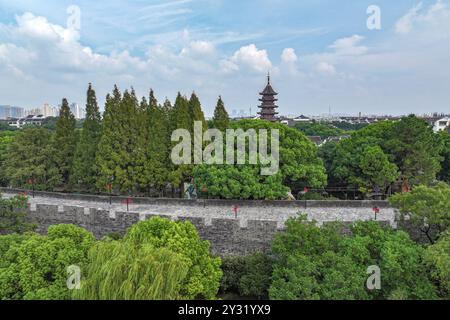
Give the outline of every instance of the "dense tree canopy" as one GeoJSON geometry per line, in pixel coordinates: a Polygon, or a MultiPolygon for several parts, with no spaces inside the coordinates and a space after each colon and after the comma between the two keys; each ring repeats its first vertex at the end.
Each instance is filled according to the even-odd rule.
{"type": "Polygon", "coordinates": [[[194,226],[188,222],[174,222],[157,217],[133,226],[122,240],[114,241],[107,239],[96,244],[92,249],[89,255],[90,262],[86,278],[83,282],[81,291],[75,293],[75,298],[88,299],[213,299],[217,294],[222,273],[220,269],[221,259],[211,257],[209,250],[209,242],[201,241],[194,226]]]}
{"type": "Polygon", "coordinates": [[[306,222],[304,217],[287,221],[287,232],[276,235],[273,245],[274,263],[273,281],[269,291],[271,299],[286,299],[290,300],[303,299],[351,300],[356,299],[364,300],[369,299],[433,299],[438,297],[436,288],[428,278],[423,260],[424,250],[421,246],[413,242],[406,233],[381,227],[377,222],[361,222],[351,226],[352,236],[343,236],[338,224],[325,225],[321,229],[312,222],[306,222]],[[378,266],[382,272],[381,277],[381,290],[369,291],[365,284],[368,277],[367,269],[371,266],[378,266]]]}
{"type": "Polygon", "coordinates": [[[2,199],[0,193],[0,235],[12,233],[22,233],[33,230],[35,226],[27,220],[28,215],[27,210],[27,197],[24,195],[20,195],[12,198],[6,199],[2,199]]]}
{"type": "Polygon", "coordinates": [[[4,171],[7,175],[10,183],[13,187],[26,188],[31,189],[31,183],[33,183],[35,188],[39,190],[46,190],[51,189],[59,184],[61,180],[57,164],[53,161],[54,147],[52,143],[52,137],[51,132],[43,128],[29,128],[21,131],[16,135],[8,150],[8,153],[4,165],[4,171]]]}
{"type": "Polygon", "coordinates": [[[434,181],[440,169],[442,142],[433,132],[426,122],[413,116],[409,116],[397,122],[385,121],[370,125],[352,134],[350,138],[342,140],[333,148],[326,148],[321,154],[325,159],[325,163],[329,166],[330,184],[344,186],[348,185],[363,188],[375,187],[384,188],[394,181],[402,181],[408,185],[428,184],[434,181]]]}
{"type": "Polygon", "coordinates": [[[130,229],[124,239],[129,242],[139,245],[149,244],[156,248],[165,248],[182,256],[188,268],[186,277],[183,282],[179,294],[188,299],[202,298],[209,299],[213,299],[218,292],[221,275],[220,266],[221,262],[220,258],[212,258],[209,252],[210,247],[209,242],[200,239],[195,227],[189,222],[173,222],[169,220],[160,218],[155,218],[139,223],[130,229]]]}
{"type": "Polygon", "coordinates": [[[417,224],[421,231],[428,237],[429,241],[433,243],[440,234],[450,227],[450,185],[442,182],[433,187],[421,186],[416,187],[409,193],[400,193],[393,196],[389,199],[390,203],[395,207],[399,209],[403,216],[407,216],[411,222],[417,224]],[[432,235],[432,229],[433,227],[437,228],[437,235],[432,235]]]}
{"type": "Polygon", "coordinates": [[[295,125],[295,128],[299,130],[305,134],[307,136],[319,136],[323,139],[328,138],[332,136],[338,136],[344,133],[344,130],[338,128],[333,125],[313,122],[314,123],[299,123],[295,125]]]}
{"type": "Polygon", "coordinates": [[[181,255],[164,248],[157,249],[148,244],[136,245],[126,241],[103,241],[97,243],[91,250],[89,254],[90,263],[87,268],[87,278],[82,284],[81,290],[74,291],[72,298],[86,300],[172,300],[184,298],[180,295],[181,283],[185,280],[188,269],[187,263],[181,255]]]}
{"type": "Polygon", "coordinates": [[[444,131],[438,133],[442,143],[441,160],[441,170],[438,174],[438,178],[443,181],[450,183],[450,132],[444,131]]]}
{"type": "Polygon", "coordinates": [[[409,116],[402,119],[393,126],[391,130],[387,132],[386,139],[383,145],[385,149],[393,158],[394,162],[399,168],[403,178],[407,180],[411,185],[428,184],[432,182],[436,179],[436,175],[440,170],[440,154],[442,145],[437,135],[434,134],[432,129],[425,121],[414,116],[409,116]]]}
{"type": "MultiPolygon", "coordinates": [[[[206,196],[215,197],[245,199],[285,199],[290,190],[303,190],[304,186],[317,187],[325,186],[326,176],[322,161],[317,156],[317,150],[314,144],[301,133],[296,130],[280,124],[275,124],[260,120],[244,120],[231,123],[231,128],[236,130],[241,129],[245,131],[253,128],[258,133],[260,129],[278,129],[280,136],[280,160],[278,174],[267,176],[261,175],[262,164],[254,165],[249,165],[248,147],[245,156],[247,165],[202,165],[194,167],[194,176],[197,187],[206,196]]],[[[270,146],[270,130],[268,136],[268,146],[270,146]]]]}
{"type": "Polygon", "coordinates": [[[0,299],[50,300],[61,300],[70,299],[71,293],[67,285],[67,268],[73,265],[83,269],[87,261],[88,251],[94,242],[93,235],[81,228],[70,225],[56,225],[49,228],[47,237],[33,234],[0,236],[0,249],[2,258],[0,264],[0,299]]]}
{"type": "Polygon", "coordinates": [[[146,152],[147,148],[146,143],[146,132],[144,123],[146,111],[142,109],[133,90],[131,92],[127,91],[122,95],[116,85],[112,95],[108,95],[106,100],[105,111],[103,122],[103,133],[99,145],[96,160],[96,164],[99,171],[99,176],[97,180],[97,187],[101,190],[105,190],[105,186],[111,183],[114,188],[126,193],[130,193],[138,190],[145,182],[144,171],[145,173],[146,152]]]}
{"type": "Polygon", "coordinates": [[[446,232],[442,234],[438,242],[428,247],[425,254],[425,263],[430,271],[431,276],[433,280],[437,282],[439,285],[440,296],[446,299],[450,299],[450,227],[446,232]]]}
{"type": "Polygon", "coordinates": [[[0,186],[7,186],[8,182],[8,177],[6,172],[5,171],[5,162],[8,155],[8,149],[11,144],[12,144],[14,136],[15,136],[17,131],[0,131],[0,186]]]}

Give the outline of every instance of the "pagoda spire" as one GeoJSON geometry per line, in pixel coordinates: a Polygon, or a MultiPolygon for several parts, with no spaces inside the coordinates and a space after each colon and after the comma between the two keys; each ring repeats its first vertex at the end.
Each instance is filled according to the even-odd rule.
{"type": "Polygon", "coordinates": [[[279,100],[275,97],[279,94],[272,88],[270,80],[270,74],[268,71],[267,78],[267,84],[264,90],[260,93],[261,97],[258,101],[261,101],[261,105],[257,107],[261,109],[261,111],[257,113],[260,115],[260,119],[269,121],[274,122],[278,120],[276,116],[279,113],[275,110],[279,107],[274,103],[279,100]]]}

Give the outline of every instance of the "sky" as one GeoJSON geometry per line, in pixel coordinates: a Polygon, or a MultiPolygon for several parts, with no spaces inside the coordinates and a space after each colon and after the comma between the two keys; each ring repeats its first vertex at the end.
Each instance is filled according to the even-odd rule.
{"type": "Polygon", "coordinates": [[[296,115],[343,114],[398,114],[441,112],[450,113],[450,0],[345,0],[184,0],[132,1],[0,0],[0,105],[15,105],[31,108],[41,107],[45,102],[57,107],[64,96],[70,101],[85,105],[87,84],[92,83],[102,108],[107,93],[117,84],[122,91],[133,87],[139,96],[147,96],[151,87],[160,101],[167,98],[173,102],[178,91],[188,96],[194,91],[199,97],[207,117],[212,115],[217,99],[221,95],[230,114],[256,114],[259,94],[266,84],[266,75],[270,71],[273,86],[279,93],[279,112],[284,115],[296,115]],[[380,28],[368,28],[368,21],[380,23],[380,28]],[[379,20],[374,19],[373,5],[379,8],[379,20]]]}

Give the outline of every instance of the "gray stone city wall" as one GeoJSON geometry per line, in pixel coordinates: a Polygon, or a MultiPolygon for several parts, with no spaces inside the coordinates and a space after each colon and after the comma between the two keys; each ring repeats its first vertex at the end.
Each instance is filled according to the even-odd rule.
{"type": "MultiPolygon", "coordinates": [[[[340,221],[348,225],[353,222],[363,220],[374,220],[373,207],[382,209],[376,220],[397,228],[396,211],[385,201],[253,201],[231,200],[197,200],[173,199],[132,198],[133,202],[130,206],[130,212],[126,212],[126,205],[122,204],[126,197],[112,197],[112,205],[108,196],[83,195],[43,192],[36,192],[36,198],[29,197],[30,219],[38,224],[38,232],[45,233],[50,225],[57,224],[74,224],[85,228],[99,238],[111,233],[124,233],[127,228],[140,221],[156,216],[160,216],[175,220],[188,220],[196,226],[202,239],[210,241],[213,253],[223,256],[230,255],[244,255],[254,252],[267,251],[275,234],[285,228],[285,223],[289,218],[296,217],[301,213],[307,215],[308,219],[316,221],[319,225],[335,221],[340,221]],[[238,217],[236,218],[233,211],[233,207],[238,207],[238,217]]],[[[11,197],[24,190],[0,188],[0,192],[5,197],[11,197]]]]}
{"type": "Polygon", "coordinates": [[[382,207],[378,220],[396,227],[395,213],[394,209],[387,207],[386,203],[362,202],[349,202],[346,207],[344,202],[322,202],[320,207],[318,202],[305,204],[304,202],[249,202],[215,201],[211,200],[201,201],[165,200],[165,204],[151,205],[144,207],[145,211],[126,212],[99,208],[96,202],[90,206],[88,201],[84,206],[59,205],[35,203],[30,204],[30,219],[39,225],[38,232],[45,233],[50,225],[57,224],[74,224],[85,228],[93,233],[96,237],[100,238],[110,233],[124,233],[127,228],[140,221],[156,216],[182,221],[188,220],[196,226],[202,239],[210,241],[213,253],[223,256],[232,255],[244,255],[255,252],[264,252],[270,249],[271,241],[276,233],[283,230],[285,221],[291,217],[296,217],[300,213],[307,214],[309,220],[314,220],[321,224],[334,221],[341,221],[347,224],[359,220],[374,220],[373,206],[382,207]],[[238,219],[233,216],[232,207],[237,204],[239,208],[238,219]],[[153,214],[151,208],[158,208],[153,214]]]}

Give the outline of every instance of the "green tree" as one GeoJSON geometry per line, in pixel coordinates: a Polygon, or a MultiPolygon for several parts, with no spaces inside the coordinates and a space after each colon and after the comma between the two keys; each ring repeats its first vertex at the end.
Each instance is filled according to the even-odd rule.
{"type": "Polygon", "coordinates": [[[9,126],[8,124],[1,121],[0,122],[0,132],[4,131],[8,132],[13,131],[17,131],[18,129],[19,128],[9,126]]]}
{"type": "Polygon", "coordinates": [[[193,126],[194,126],[194,122],[197,121],[202,122],[202,125],[203,131],[207,130],[207,126],[206,122],[199,98],[198,97],[195,93],[192,93],[191,97],[189,101],[189,111],[191,123],[190,124],[190,130],[192,134],[194,133],[193,126]]]}
{"type": "Polygon", "coordinates": [[[178,93],[174,106],[171,110],[169,120],[170,118],[170,131],[172,132],[178,129],[185,129],[190,130],[193,125],[191,119],[191,115],[189,103],[188,99],[180,93],[178,93]]]}
{"type": "Polygon", "coordinates": [[[101,117],[95,93],[90,83],[87,92],[86,117],[78,144],[76,149],[71,178],[71,184],[75,186],[78,190],[93,192],[95,191],[95,177],[96,173],[95,168],[95,159],[99,142],[101,137],[101,117]]]}
{"type": "Polygon", "coordinates": [[[114,188],[122,192],[130,193],[137,190],[144,185],[146,181],[145,174],[146,148],[145,125],[145,114],[138,102],[134,90],[124,92],[123,97],[116,85],[112,95],[107,96],[101,137],[96,158],[96,165],[98,172],[97,187],[101,190],[105,190],[105,186],[112,183],[114,188]]]}
{"type": "Polygon", "coordinates": [[[247,257],[245,265],[244,272],[239,282],[240,292],[241,295],[251,297],[256,297],[259,299],[268,299],[268,290],[271,284],[272,268],[272,260],[268,256],[261,253],[256,253],[247,257]]]}
{"type": "Polygon", "coordinates": [[[360,166],[362,175],[362,179],[361,184],[367,187],[371,187],[375,189],[378,187],[382,190],[386,189],[388,185],[394,182],[398,179],[399,175],[397,166],[389,161],[388,157],[379,146],[375,146],[371,147],[367,147],[364,152],[362,156],[360,166]]]}
{"type": "Polygon", "coordinates": [[[223,258],[221,267],[223,274],[220,287],[221,293],[226,294],[234,293],[235,294],[240,294],[240,280],[245,271],[246,263],[246,257],[238,256],[233,256],[231,257],[227,257],[223,258]]]}
{"type": "Polygon", "coordinates": [[[96,156],[96,169],[98,173],[96,184],[96,187],[100,190],[105,190],[107,185],[111,183],[116,188],[121,187],[115,180],[117,168],[121,155],[121,133],[118,129],[120,128],[121,124],[119,113],[120,104],[122,99],[122,96],[117,86],[114,86],[113,93],[106,96],[105,109],[102,126],[102,135],[100,139],[96,156]]]}
{"type": "Polygon", "coordinates": [[[297,219],[292,219],[287,222],[287,232],[275,236],[272,248],[275,260],[272,280],[272,284],[269,290],[270,298],[277,300],[314,300],[323,299],[327,300],[338,299],[354,299],[365,300],[370,298],[364,286],[366,276],[364,266],[360,266],[354,263],[351,258],[345,255],[339,254],[339,245],[342,239],[338,225],[326,225],[321,228],[316,226],[314,222],[307,222],[305,216],[297,219]]]}
{"type": "Polygon", "coordinates": [[[174,300],[183,298],[180,294],[180,288],[187,275],[188,263],[181,255],[164,248],[155,248],[150,244],[142,244],[138,246],[130,242],[124,241],[103,241],[97,243],[91,250],[89,254],[90,263],[87,269],[86,278],[82,283],[82,289],[74,292],[73,298],[84,300],[174,300]]]}
{"type": "Polygon", "coordinates": [[[50,227],[47,236],[33,235],[27,235],[18,239],[19,243],[7,240],[6,245],[0,246],[5,253],[0,269],[0,299],[48,300],[61,300],[70,299],[71,293],[67,286],[67,267],[74,265],[79,266],[82,271],[87,262],[88,251],[95,240],[92,234],[81,228],[70,225],[56,225],[50,227]]]}
{"type": "Polygon", "coordinates": [[[225,294],[237,294],[242,297],[264,299],[268,299],[268,290],[271,284],[272,268],[272,261],[269,256],[261,253],[256,253],[243,257],[230,257],[224,258],[222,265],[223,275],[221,285],[221,291],[225,294]]]}
{"type": "Polygon", "coordinates": [[[33,230],[36,226],[27,221],[28,214],[27,209],[27,196],[21,195],[8,199],[2,199],[0,193],[0,235],[12,233],[22,233],[33,230]]]}
{"type": "Polygon", "coordinates": [[[161,192],[165,187],[167,185],[170,171],[169,160],[170,162],[169,152],[170,142],[168,113],[170,109],[170,102],[166,101],[165,106],[158,105],[153,90],[151,90],[147,113],[148,142],[147,151],[146,174],[149,181],[149,186],[154,187],[161,192]]]}
{"type": "Polygon", "coordinates": [[[392,230],[388,227],[383,227],[377,222],[373,221],[356,223],[351,226],[351,234],[347,236],[343,235],[341,231],[343,226],[336,223],[324,225],[321,229],[313,222],[306,222],[306,216],[287,221],[287,232],[277,234],[273,243],[274,264],[273,281],[269,290],[271,299],[314,299],[337,300],[356,299],[360,300],[373,299],[434,299],[438,298],[436,288],[428,277],[423,261],[424,249],[419,245],[412,241],[405,232],[392,230]],[[369,266],[377,266],[382,270],[381,281],[381,290],[368,291],[366,288],[367,270],[369,266]]]}
{"type": "Polygon", "coordinates": [[[371,293],[372,297],[377,299],[410,300],[434,299],[438,298],[436,288],[430,280],[428,271],[423,262],[423,258],[425,251],[423,247],[412,241],[406,232],[393,230],[389,227],[383,227],[378,223],[374,221],[368,222],[358,222],[351,226],[352,237],[343,239],[343,249],[344,253],[352,257],[353,261],[364,266],[375,265],[379,267],[381,271],[381,291],[376,290],[371,293]]]}
{"type": "Polygon", "coordinates": [[[410,193],[394,194],[389,200],[394,207],[399,209],[403,216],[403,217],[408,216],[411,222],[419,227],[421,232],[423,232],[431,243],[434,243],[439,235],[450,227],[450,186],[447,184],[442,182],[433,187],[421,186],[415,187],[410,193]],[[437,229],[437,234],[433,234],[432,229],[433,227],[437,229]]]}
{"type": "MultiPolygon", "coordinates": [[[[241,129],[245,131],[253,129],[258,133],[260,129],[269,129],[268,140],[270,136],[270,129],[278,129],[280,136],[280,167],[276,174],[269,176],[261,175],[262,164],[254,165],[249,164],[248,147],[246,151],[246,165],[199,165],[194,168],[194,176],[197,189],[201,191],[204,196],[219,198],[236,199],[285,199],[290,189],[298,192],[306,186],[313,187],[323,187],[326,181],[326,176],[322,161],[317,156],[317,147],[299,131],[280,124],[257,120],[244,120],[231,123],[231,129],[241,129]]],[[[270,146],[270,139],[267,145],[270,146]]]]}
{"type": "Polygon", "coordinates": [[[156,249],[160,249],[164,248],[182,256],[188,268],[187,274],[180,288],[179,294],[186,299],[214,299],[218,291],[222,273],[220,269],[221,262],[220,258],[212,258],[209,251],[210,247],[209,242],[200,240],[199,236],[195,227],[190,222],[173,222],[169,220],[156,217],[149,220],[137,224],[130,228],[123,241],[132,243],[136,246],[150,245],[156,249]]]}
{"type": "Polygon", "coordinates": [[[368,126],[368,124],[366,123],[353,123],[342,121],[333,121],[331,124],[335,127],[342,130],[347,131],[357,131],[362,129],[368,126]]]}
{"type": "Polygon", "coordinates": [[[430,246],[426,249],[425,256],[424,260],[433,280],[439,284],[439,288],[440,296],[445,299],[450,299],[450,228],[444,233],[442,234],[438,242],[430,246]]]}
{"type": "Polygon", "coordinates": [[[450,131],[441,131],[443,132],[439,132],[439,136],[441,139],[442,146],[441,159],[442,159],[441,164],[441,170],[438,174],[438,178],[443,181],[450,183],[450,131]]]}
{"type": "Polygon", "coordinates": [[[371,178],[364,174],[362,166],[368,167],[364,163],[368,164],[369,160],[374,156],[384,164],[386,165],[393,171],[392,161],[389,154],[383,155],[379,148],[385,140],[386,132],[389,132],[396,123],[387,121],[383,121],[364,128],[352,134],[350,138],[342,140],[338,143],[329,155],[329,164],[331,161],[331,167],[328,163],[329,169],[329,178],[334,184],[342,186],[348,186],[364,188],[372,182],[366,179],[371,178]],[[366,155],[367,150],[371,151],[373,155],[370,156],[366,155]],[[388,158],[390,163],[386,162],[388,158]]]}
{"type": "Polygon", "coordinates": [[[226,110],[225,107],[224,103],[221,96],[219,96],[214,112],[213,123],[213,127],[220,130],[220,131],[225,132],[228,127],[229,129],[230,120],[229,115],[226,110]]]}
{"type": "Polygon", "coordinates": [[[435,180],[436,176],[440,169],[440,154],[442,146],[438,137],[434,134],[432,129],[427,122],[414,116],[410,116],[401,119],[387,134],[387,139],[383,146],[388,153],[392,155],[396,164],[400,170],[402,177],[412,185],[429,184],[435,180]]]}
{"type": "Polygon", "coordinates": [[[326,124],[313,122],[314,123],[299,123],[295,125],[295,128],[299,130],[305,134],[307,136],[319,136],[323,139],[328,138],[332,136],[338,136],[344,133],[344,131],[330,124],[326,124]]]}
{"type": "Polygon", "coordinates": [[[67,99],[63,98],[60,110],[59,117],[56,124],[56,129],[53,144],[54,153],[53,156],[61,177],[61,183],[64,185],[68,185],[70,174],[72,168],[76,145],[77,141],[76,140],[77,136],[75,132],[75,116],[71,113],[67,99]]]}
{"type": "MultiPolygon", "coordinates": [[[[169,114],[169,119],[170,137],[174,131],[180,129],[185,129],[190,131],[188,132],[192,132],[193,123],[192,121],[190,109],[189,102],[187,98],[178,93],[175,103],[169,114]]],[[[169,175],[169,180],[172,186],[178,186],[181,194],[183,191],[183,183],[191,177],[192,173],[192,165],[173,165],[171,171],[169,175]]],[[[170,151],[175,146],[178,142],[171,142],[171,146],[170,151]]]]}
{"type": "Polygon", "coordinates": [[[331,141],[324,144],[318,148],[318,155],[322,160],[327,173],[329,174],[327,175],[328,181],[328,186],[333,186],[337,184],[334,180],[334,176],[329,173],[332,173],[332,168],[336,155],[336,151],[338,144],[339,143],[335,141],[331,141]]]}
{"type": "MultiPolygon", "coordinates": [[[[401,179],[410,185],[429,184],[435,180],[440,167],[442,144],[438,136],[434,134],[426,122],[413,116],[403,118],[399,122],[384,121],[373,124],[353,133],[349,139],[340,140],[335,150],[333,163],[330,172],[331,178],[336,184],[360,187],[364,185],[362,180],[367,179],[362,172],[360,164],[366,148],[379,146],[389,161],[397,166],[401,179]]],[[[389,171],[393,174],[392,166],[389,171]]],[[[379,153],[381,157],[386,158],[379,153]]]]}
{"type": "Polygon", "coordinates": [[[21,131],[16,135],[8,150],[8,154],[5,161],[4,167],[4,171],[9,180],[11,186],[21,188],[31,188],[29,179],[34,181],[34,187],[38,190],[50,190],[61,182],[61,177],[57,167],[53,160],[54,149],[51,141],[52,137],[51,133],[47,129],[39,128],[28,128],[21,131]]]}
{"type": "Polygon", "coordinates": [[[15,135],[16,135],[16,131],[0,131],[0,186],[7,186],[8,184],[8,177],[5,171],[5,165],[6,159],[8,155],[8,149],[12,143],[15,135]]]}

